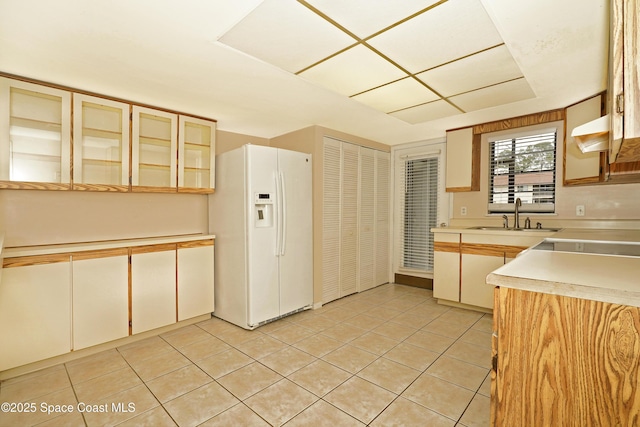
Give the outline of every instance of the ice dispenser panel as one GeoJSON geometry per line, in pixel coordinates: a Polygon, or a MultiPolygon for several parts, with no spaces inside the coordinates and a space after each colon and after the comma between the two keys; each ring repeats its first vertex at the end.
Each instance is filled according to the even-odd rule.
{"type": "Polygon", "coordinates": [[[273,227],[273,197],[271,193],[255,193],[254,205],[254,209],[255,227],[273,227]]]}

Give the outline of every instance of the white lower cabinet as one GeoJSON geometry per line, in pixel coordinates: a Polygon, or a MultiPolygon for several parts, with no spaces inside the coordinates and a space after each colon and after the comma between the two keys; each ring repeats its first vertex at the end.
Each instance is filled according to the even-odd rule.
{"type": "Polygon", "coordinates": [[[176,252],[175,245],[160,245],[148,247],[133,248],[131,258],[131,289],[132,333],[134,334],[168,325],[176,322],[176,252]],[[167,246],[174,246],[168,249],[167,246]]]}
{"type": "Polygon", "coordinates": [[[493,308],[493,296],[494,286],[486,284],[486,276],[493,271],[505,264],[504,254],[498,256],[494,256],[486,254],[482,255],[468,254],[463,253],[461,263],[462,267],[461,272],[461,287],[460,302],[466,304],[472,305],[485,308],[493,308]]]}
{"type": "Polygon", "coordinates": [[[128,336],[129,332],[128,293],[128,252],[126,248],[105,253],[98,258],[89,258],[72,255],[73,321],[73,349],[77,350],[128,336]]]}
{"type": "Polygon", "coordinates": [[[86,247],[60,245],[54,248],[6,248],[3,252],[4,259],[0,284],[0,371],[13,368],[158,328],[214,312],[214,235],[207,235],[200,239],[161,238],[133,241],[88,243],[86,247]]]}
{"type": "Polygon", "coordinates": [[[434,298],[443,299],[453,301],[459,301],[460,297],[460,234],[456,233],[452,234],[440,233],[434,233],[434,273],[433,294],[434,298]]]}
{"type": "Polygon", "coordinates": [[[67,256],[67,261],[36,265],[8,267],[3,268],[0,286],[0,371],[66,353],[71,350],[71,297],[70,264],[67,256]]]}
{"type": "Polygon", "coordinates": [[[199,242],[197,247],[184,247],[179,243],[177,253],[177,288],[178,310],[178,322],[214,311],[214,241],[199,242]]]}
{"type": "Polygon", "coordinates": [[[494,301],[494,286],[486,284],[486,276],[512,259],[520,252],[538,243],[553,233],[542,232],[530,232],[536,235],[522,233],[529,233],[525,231],[515,231],[511,234],[468,233],[452,231],[434,233],[434,274],[433,297],[443,300],[492,310],[494,301]]]}

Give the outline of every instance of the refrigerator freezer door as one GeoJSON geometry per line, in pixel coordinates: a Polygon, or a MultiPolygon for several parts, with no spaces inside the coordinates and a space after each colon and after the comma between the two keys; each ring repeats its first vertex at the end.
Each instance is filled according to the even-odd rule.
{"type": "Polygon", "coordinates": [[[280,214],[277,208],[279,204],[277,197],[277,151],[270,147],[247,145],[246,161],[248,188],[247,194],[249,207],[248,212],[247,254],[248,286],[247,293],[248,315],[247,324],[252,327],[262,322],[279,316],[279,296],[277,246],[278,225],[280,221],[280,214]],[[253,208],[258,204],[273,208],[271,226],[266,226],[259,217],[262,208],[253,208]],[[265,203],[267,199],[272,205],[265,203]]]}
{"type": "Polygon", "coordinates": [[[312,305],[313,297],[313,255],[312,234],[313,230],[312,219],[312,164],[310,155],[286,150],[278,150],[278,163],[282,184],[284,197],[282,200],[284,229],[281,234],[283,241],[281,245],[281,255],[279,259],[280,273],[280,311],[281,315],[312,305]]]}

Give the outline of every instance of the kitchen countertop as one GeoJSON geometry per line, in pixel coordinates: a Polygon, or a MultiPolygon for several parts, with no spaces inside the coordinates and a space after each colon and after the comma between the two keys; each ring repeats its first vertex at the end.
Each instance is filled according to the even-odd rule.
{"type": "MultiPolygon", "coordinates": [[[[515,259],[487,275],[487,283],[491,285],[537,292],[546,293],[640,307],[640,256],[629,256],[612,254],[554,250],[539,250],[534,247],[526,250],[515,259]]],[[[573,242],[621,243],[635,245],[640,245],[640,230],[563,229],[546,239],[551,242],[573,242]]]]}
{"type": "Polygon", "coordinates": [[[191,234],[187,235],[183,235],[143,238],[101,241],[35,246],[11,247],[4,248],[2,255],[6,258],[55,254],[60,253],[67,253],[98,250],[113,249],[117,248],[176,243],[179,242],[187,242],[201,240],[215,239],[215,235],[209,234],[191,234]]]}
{"type": "Polygon", "coordinates": [[[477,234],[511,235],[534,236],[547,237],[558,233],[556,231],[545,229],[540,230],[532,229],[521,229],[519,230],[507,229],[500,227],[490,227],[490,229],[480,229],[473,227],[458,227],[453,226],[449,227],[440,227],[432,228],[431,231],[435,233],[451,233],[456,234],[460,233],[477,234]]]}

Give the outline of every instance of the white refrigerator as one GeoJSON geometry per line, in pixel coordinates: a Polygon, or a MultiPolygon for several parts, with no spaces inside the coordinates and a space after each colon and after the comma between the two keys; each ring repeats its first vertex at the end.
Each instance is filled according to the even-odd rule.
{"type": "Polygon", "coordinates": [[[247,329],[253,329],[265,323],[298,311],[311,308],[313,300],[312,195],[312,168],[311,155],[272,147],[245,145],[237,149],[216,156],[216,190],[209,198],[209,230],[216,235],[215,280],[215,316],[247,329]]]}

